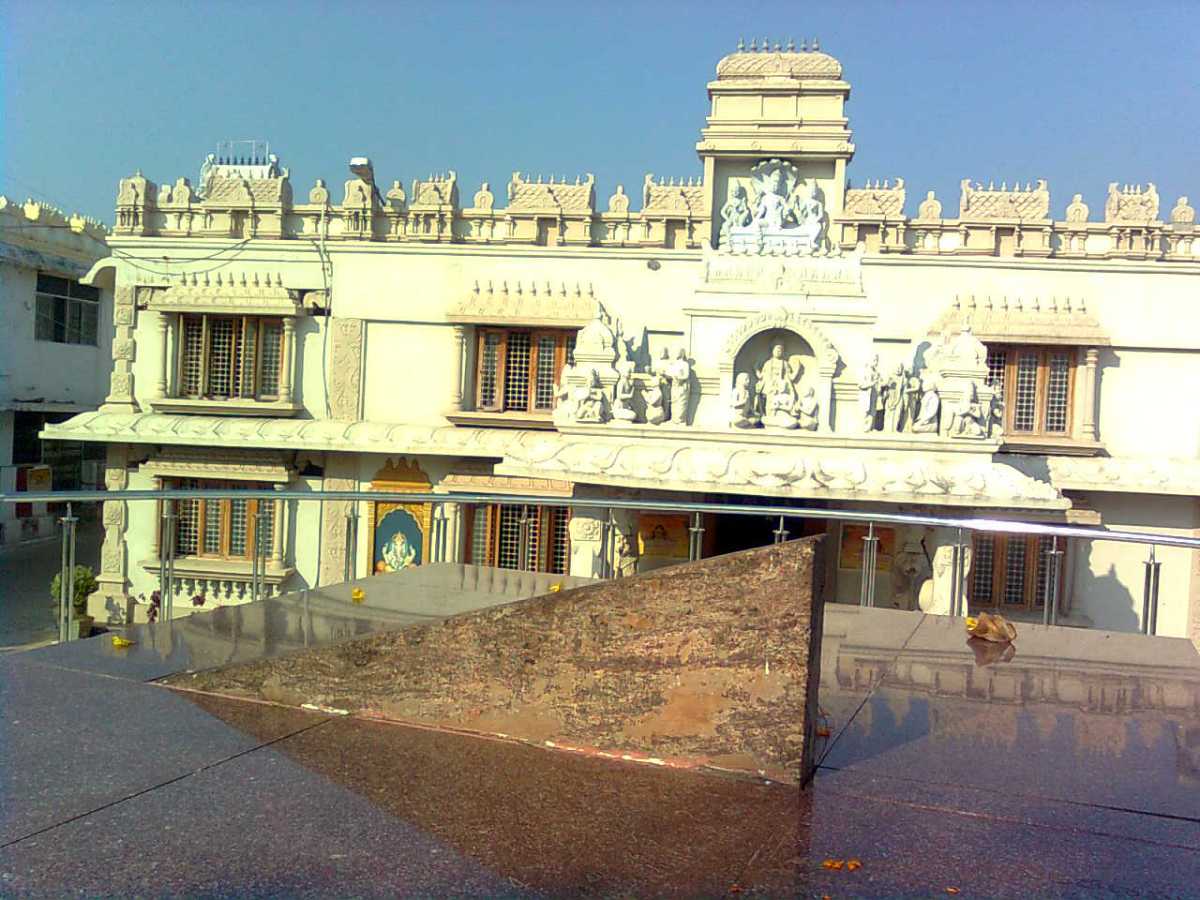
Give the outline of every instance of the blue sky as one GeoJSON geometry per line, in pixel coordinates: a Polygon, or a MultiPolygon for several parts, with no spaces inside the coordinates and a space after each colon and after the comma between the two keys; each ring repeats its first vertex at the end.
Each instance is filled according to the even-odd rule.
{"type": "Polygon", "coordinates": [[[644,172],[684,177],[700,174],[694,146],[706,112],[706,83],[739,37],[812,38],[840,60],[853,89],[848,111],[857,149],[850,180],[905,177],[910,211],[933,188],[953,216],[961,178],[1050,182],[1053,213],[1060,218],[1073,193],[1082,192],[1098,217],[1108,181],[1157,183],[1164,217],[1180,193],[1200,201],[1200,0],[1112,2],[744,2],[707,3],[535,2],[239,2],[0,0],[0,193],[40,197],[111,222],[117,180],[137,168],[159,183],[184,175],[196,182],[199,163],[220,139],[267,138],[290,171],[298,200],[319,176],[340,190],[350,155],[369,154],[382,183],[456,168],[465,204],[483,179],[491,181],[499,203],[512,170],[568,176],[594,171],[600,208],[619,181],[637,199],[644,172]]]}

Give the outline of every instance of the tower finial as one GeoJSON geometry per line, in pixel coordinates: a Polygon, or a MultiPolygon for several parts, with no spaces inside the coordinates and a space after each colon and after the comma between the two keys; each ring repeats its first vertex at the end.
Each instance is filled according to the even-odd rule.
{"type": "Polygon", "coordinates": [[[819,45],[819,41],[815,36],[812,41],[812,49],[815,53],[815,51],[819,51],[820,47],[819,45]]]}
{"type": "Polygon", "coordinates": [[[745,46],[744,39],[739,37],[736,49],[739,53],[745,50],[745,46]]]}
{"type": "Polygon", "coordinates": [[[786,47],[787,52],[794,52],[795,48],[795,44],[793,39],[789,37],[786,47]]]}

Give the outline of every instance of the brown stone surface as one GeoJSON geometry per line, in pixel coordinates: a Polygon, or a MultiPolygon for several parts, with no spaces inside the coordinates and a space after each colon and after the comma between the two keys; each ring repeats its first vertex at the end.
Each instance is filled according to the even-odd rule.
{"type": "Polygon", "coordinates": [[[727,555],[620,580],[604,582],[296,655],[169,679],[169,683],[195,689],[268,699],[289,704],[311,703],[428,724],[667,757],[701,758],[726,768],[763,770],[778,779],[797,780],[810,770],[816,694],[821,628],[820,580],[823,572],[820,537],[727,555]]]}

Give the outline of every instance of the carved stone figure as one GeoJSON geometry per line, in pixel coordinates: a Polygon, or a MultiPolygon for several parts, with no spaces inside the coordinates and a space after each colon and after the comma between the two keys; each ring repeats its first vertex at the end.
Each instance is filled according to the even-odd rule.
{"type": "Polygon", "coordinates": [[[816,398],[814,388],[809,386],[806,390],[797,407],[797,424],[800,429],[814,431],[818,429],[819,409],[819,404],[816,398]]]}
{"type": "Polygon", "coordinates": [[[875,430],[877,414],[881,397],[881,383],[882,379],[878,369],[879,358],[875,354],[864,368],[860,376],[858,384],[859,394],[859,409],[862,425],[862,430],[869,433],[875,430]]]}
{"type": "Polygon", "coordinates": [[[609,199],[608,204],[608,213],[623,215],[628,213],[630,200],[624,190],[623,185],[617,184],[616,191],[609,199]]]}
{"type": "Polygon", "coordinates": [[[677,352],[676,358],[670,364],[666,373],[671,381],[671,394],[669,416],[671,423],[688,425],[688,412],[691,395],[691,367],[686,355],[686,351],[681,347],[677,352]]]}
{"type": "Polygon", "coordinates": [[[910,429],[917,419],[921,401],[921,380],[913,371],[906,380],[904,391],[904,406],[902,412],[902,420],[900,424],[900,430],[910,429]]]}
{"type": "Polygon", "coordinates": [[[791,211],[796,221],[800,236],[814,252],[822,247],[826,226],[825,206],[819,198],[816,182],[810,182],[803,197],[797,197],[793,200],[791,211]]]}
{"type": "Polygon", "coordinates": [[[789,412],[793,409],[798,398],[798,394],[795,384],[802,372],[785,357],[783,344],[776,344],[772,347],[771,355],[757,371],[759,411],[764,415],[768,414],[774,409],[784,409],[789,412]]]}
{"type": "Polygon", "coordinates": [[[952,415],[949,429],[950,435],[973,438],[986,437],[990,416],[990,411],[985,411],[979,400],[977,388],[975,384],[971,382],[968,395],[964,397],[959,408],[952,415]]]}
{"type": "Polygon", "coordinates": [[[730,425],[736,428],[750,428],[757,427],[760,423],[760,419],[755,410],[755,397],[749,374],[742,372],[736,376],[731,406],[730,425]]]}
{"type": "Polygon", "coordinates": [[[581,423],[603,423],[609,419],[608,400],[597,370],[591,369],[588,386],[579,389],[576,393],[576,420],[581,423]]]}
{"type": "Polygon", "coordinates": [[[931,190],[927,192],[926,199],[919,205],[918,214],[918,218],[924,220],[933,220],[940,219],[942,215],[942,204],[935,198],[935,192],[931,190]]]}
{"type": "Polygon", "coordinates": [[[645,411],[646,423],[653,425],[662,424],[666,419],[664,384],[664,379],[656,376],[644,392],[645,411]]]}
{"type": "Polygon", "coordinates": [[[907,382],[903,365],[898,365],[896,370],[884,386],[884,430],[891,433],[900,432],[904,408],[904,392],[907,382]]]}
{"type": "Polygon", "coordinates": [[[480,190],[475,194],[473,202],[476,209],[492,211],[494,204],[494,194],[490,191],[489,182],[483,182],[480,190]]]}
{"type": "Polygon", "coordinates": [[[1194,224],[1196,217],[1195,209],[1189,205],[1187,196],[1180,196],[1170,215],[1170,220],[1172,224],[1181,225],[1189,225],[1194,224]]]}
{"type": "Polygon", "coordinates": [[[788,212],[787,197],[788,193],[785,173],[778,168],[768,174],[763,183],[763,189],[759,197],[754,219],[762,231],[781,232],[784,225],[784,216],[788,212]]]}
{"type": "Polygon", "coordinates": [[[635,393],[634,384],[627,372],[622,371],[614,387],[614,392],[612,408],[612,417],[614,421],[627,422],[636,422],[637,415],[633,407],[633,401],[635,393]]]}
{"type": "Polygon", "coordinates": [[[309,199],[310,204],[324,206],[328,204],[329,200],[329,193],[327,188],[323,179],[317,179],[314,187],[310,190],[309,199]]]}
{"type": "Polygon", "coordinates": [[[930,379],[923,384],[923,392],[919,409],[912,427],[913,433],[938,433],[940,418],[940,399],[937,389],[936,381],[930,379]]]}
{"type": "Polygon", "coordinates": [[[560,373],[558,381],[553,385],[554,407],[552,417],[555,424],[570,424],[576,420],[577,412],[577,404],[572,394],[572,390],[569,384],[569,378],[574,375],[575,368],[569,359],[564,365],[560,373]]]}
{"type": "Polygon", "coordinates": [[[912,610],[918,608],[918,597],[921,584],[931,575],[929,563],[918,541],[911,538],[905,542],[902,549],[895,555],[892,573],[893,604],[896,608],[912,610]]]}
{"type": "Polygon", "coordinates": [[[1066,211],[1066,221],[1069,223],[1082,223],[1087,221],[1089,214],[1089,209],[1082,199],[1082,195],[1077,193],[1074,196],[1066,211]]]}
{"type": "Polygon", "coordinates": [[[752,214],[748,204],[745,188],[739,184],[730,184],[727,200],[721,211],[722,224],[721,229],[721,243],[727,243],[730,235],[730,231],[734,228],[743,228],[750,224],[752,214]]]}

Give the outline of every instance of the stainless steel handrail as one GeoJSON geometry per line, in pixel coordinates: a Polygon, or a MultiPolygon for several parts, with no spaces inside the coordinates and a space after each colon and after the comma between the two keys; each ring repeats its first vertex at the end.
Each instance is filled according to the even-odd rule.
{"type": "Polygon", "coordinates": [[[494,503],[592,509],[625,509],[648,512],[683,512],[745,515],[825,518],[839,521],[882,524],[923,525],[995,533],[1041,535],[1200,549],[1200,538],[1179,536],[1160,532],[1136,532],[1001,519],[923,515],[771,504],[753,505],[661,500],[624,500],[612,498],[574,498],[502,494],[371,491],[296,491],[261,489],[162,489],[113,491],[27,492],[0,494],[0,503],[65,503],[170,499],[218,499],[339,500],[371,501],[400,500],[411,503],[494,503]]]}

